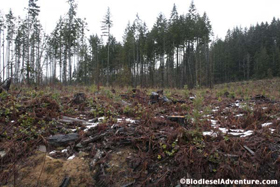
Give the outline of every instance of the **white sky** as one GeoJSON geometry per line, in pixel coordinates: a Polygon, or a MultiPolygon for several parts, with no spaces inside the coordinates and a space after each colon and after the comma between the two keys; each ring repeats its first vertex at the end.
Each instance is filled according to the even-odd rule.
{"type": "MultiPolygon", "coordinates": [[[[174,3],[176,4],[179,15],[187,13],[191,0],[75,0],[78,4],[78,16],[87,19],[88,26],[90,30],[90,34],[96,34],[101,35],[101,22],[107,10],[107,7],[110,7],[113,23],[113,27],[111,33],[116,37],[118,41],[122,41],[123,34],[128,22],[132,23],[138,13],[141,19],[146,22],[146,23],[150,30],[153,25],[159,13],[163,13],[168,19],[174,3]]],[[[205,11],[210,19],[214,34],[215,35],[224,38],[228,29],[231,29],[236,26],[248,27],[257,23],[268,21],[270,23],[273,17],[280,18],[280,0],[193,0],[198,12],[202,15],[205,11]]],[[[67,13],[68,5],[66,0],[39,0],[38,2],[41,7],[40,18],[42,24],[45,30],[49,33],[54,29],[55,25],[59,18],[67,13]]],[[[14,15],[24,17],[25,13],[23,8],[27,6],[29,0],[0,0],[0,10],[6,14],[11,7],[14,15]]]]}

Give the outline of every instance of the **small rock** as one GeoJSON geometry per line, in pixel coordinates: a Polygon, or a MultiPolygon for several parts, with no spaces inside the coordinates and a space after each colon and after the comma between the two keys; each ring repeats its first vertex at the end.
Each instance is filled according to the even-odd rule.
{"type": "Polygon", "coordinates": [[[38,149],[40,152],[44,152],[44,154],[47,150],[45,145],[39,145],[38,149]]]}

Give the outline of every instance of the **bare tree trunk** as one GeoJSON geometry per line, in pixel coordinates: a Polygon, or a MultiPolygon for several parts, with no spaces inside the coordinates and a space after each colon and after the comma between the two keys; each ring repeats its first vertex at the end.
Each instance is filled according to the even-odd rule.
{"type": "Polygon", "coordinates": [[[250,56],[251,55],[247,54],[247,80],[249,80],[250,76],[250,56]]]}
{"type": "Polygon", "coordinates": [[[60,51],[59,58],[60,72],[60,82],[63,82],[62,77],[62,51],[61,38],[60,39],[60,51]]]}
{"type": "Polygon", "coordinates": [[[167,55],[166,66],[166,79],[167,87],[171,86],[170,85],[169,82],[169,78],[170,64],[170,59],[169,55],[167,55]]]}
{"type": "Polygon", "coordinates": [[[11,77],[10,76],[10,42],[11,41],[7,40],[6,53],[6,57],[7,71],[7,78],[11,77]]]}
{"type": "MultiPolygon", "coordinates": [[[[139,45],[137,41],[136,48],[136,81],[138,84],[138,80],[139,66],[139,45]]],[[[136,86],[137,88],[137,83],[136,86]]]]}
{"type": "Polygon", "coordinates": [[[13,45],[12,44],[10,45],[12,50],[10,51],[11,57],[11,62],[10,60],[11,68],[11,77],[15,76],[13,74],[13,66],[14,58],[14,54],[13,45]]]}
{"type": "Polygon", "coordinates": [[[161,75],[161,86],[163,89],[164,85],[164,54],[162,55],[160,55],[160,61],[161,75]]]}
{"type": "Polygon", "coordinates": [[[66,47],[64,53],[64,57],[63,72],[63,83],[66,84],[67,78],[67,51],[66,47]]]}
{"type": "Polygon", "coordinates": [[[142,57],[141,59],[141,63],[140,61],[141,65],[141,69],[140,72],[141,70],[140,75],[140,81],[141,83],[140,82],[142,88],[143,86],[143,76],[144,72],[143,74],[144,68],[144,61],[142,57]]]}
{"type": "MultiPolygon", "coordinates": [[[[24,68],[25,56],[25,47],[23,43],[22,51],[22,61],[21,74],[23,82],[25,79],[24,73],[22,72],[24,72],[24,68]]],[[[26,42],[23,41],[24,44],[26,42]]]]}
{"type": "Polygon", "coordinates": [[[194,54],[195,56],[195,85],[197,88],[198,84],[198,59],[197,55],[198,51],[199,39],[197,39],[196,43],[197,41],[196,50],[194,54]]]}
{"type": "Polygon", "coordinates": [[[133,80],[134,79],[133,83],[133,87],[135,87],[135,89],[137,85],[136,72],[136,63],[137,59],[136,61],[136,55],[135,51],[136,49],[135,45],[136,45],[134,41],[134,45],[132,46],[134,46],[133,53],[133,61],[134,73],[133,78],[134,76],[133,80]]]}
{"type": "Polygon", "coordinates": [[[210,88],[212,87],[211,82],[211,75],[210,64],[208,55],[209,51],[208,42],[206,41],[206,37],[205,39],[205,43],[204,41],[205,45],[204,43],[205,47],[205,56],[207,67],[207,81],[208,79],[207,83],[210,88]]]}
{"type": "Polygon", "coordinates": [[[36,68],[37,77],[36,75],[37,82],[36,80],[37,84],[40,84],[40,77],[41,67],[40,69],[41,65],[40,60],[41,62],[40,55],[40,41],[38,41],[37,46],[37,56],[36,63],[37,61],[36,65],[37,63],[36,68]]]}
{"type": "Polygon", "coordinates": [[[68,51],[68,56],[69,70],[69,82],[71,85],[72,77],[72,69],[71,54],[71,47],[69,44],[68,51]]]}
{"type": "Polygon", "coordinates": [[[3,74],[3,81],[5,78],[5,57],[4,53],[5,49],[5,40],[4,42],[5,34],[4,35],[5,31],[3,29],[3,70],[2,68],[3,74]]]}
{"type": "Polygon", "coordinates": [[[110,47],[109,49],[110,45],[110,27],[108,27],[108,55],[107,53],[108,57],[107,62],[107,67],[106,82],[106,86],[109,86],[109,77],[110,65],[109,61],[110,63],[109,59],[110,61],[110,47]]]}
{"type": "MultiPolygon", "coordinates": [[[[2,31],[0,27],[0,70],[1,68],[1,47],[2,49],[1,40],[1,31],[2,31]]],[[[1,72],[0,74],[0,81],[1,79],[1,72]]],[[[3,63],[4,65],[4,62],[3,63]]],[[[4,77],[3,78],[4,80],[4,77]]]]}

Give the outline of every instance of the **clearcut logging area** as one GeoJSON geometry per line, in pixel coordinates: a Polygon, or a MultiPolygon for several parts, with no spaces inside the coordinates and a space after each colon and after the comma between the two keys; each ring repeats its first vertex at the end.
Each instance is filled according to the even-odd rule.
{"type": "Polygon", "coordinates": [[[214,89],[197,89],[193,90],[120,88],[59,86],[29,87],[14,85],[7,91],[3,88],[0,96],[0,186],[126,186],[180,186],[180,178],[205,179],[280,179],[280,104],[279,99],[280,79],[270,79],[272,80],[253,81],[216,85],[214,89]]]}

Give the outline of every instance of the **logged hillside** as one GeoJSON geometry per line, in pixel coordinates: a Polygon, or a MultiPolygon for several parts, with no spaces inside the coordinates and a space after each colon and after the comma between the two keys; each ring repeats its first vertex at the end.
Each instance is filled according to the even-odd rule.
{"type": "Polygon", "coordinates": [[[181,178],[206,179],[279,179],[280,175],[279,149],[280,135],[280,79],[252,81],[216,85],[214,89],[167,89],[162,90],[122,88],[56,86],[36,87],[26,87],[12,84],[9,91],[2,90],[0,97],[0,159],[1,163],[0,178],[0,186],[57,186],[61,185],[80,186],[177,186],[181,178]]]}

